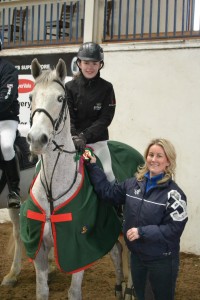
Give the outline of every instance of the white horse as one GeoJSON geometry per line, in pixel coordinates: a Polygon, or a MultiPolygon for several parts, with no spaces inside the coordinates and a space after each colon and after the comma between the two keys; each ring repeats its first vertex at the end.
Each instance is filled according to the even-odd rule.
{"type": "MultiPolygon", "coordinates": [[[[54,70],[42,71],[39,61],[35,58],[32,62],[32,74],[35,80],[35,86],[30,96],[32,103],[32,125],[27,137],[31,152],[41,156],[39,172],[31,189],[29,199],[23,205],[20,213],[21,223],[21,235],[29,257],[33,259],[36,272],[36,300],[45,300],[49,299],[48,274],[48,254],[53,246],[56,261],[59,268],[67,273],[72,273],[72,279],[68,294],[70,300],[82,300],[81,288],[84,271],[92,262],[101,257],[112,249],[111,254],[116,272],[116,298],[125,299],[122,294],[121,285],[124,280],[122,265],[122,246],[117,240],[120,230],[119,221],[113,208],[100,203],[99,199],[86,201],[88,195],[84,195],[84,199],[79,197],[88,175],[84,171],[82,156],[78,155],[75,149],[70,132],[70,119],[65,96],[64,81],[67,73],[65,62],[61,58],[54,70]],[[94,225],[89,224],[93,211],[96,211],[96,218],[102,211],[105,219],[94,221],[94,225]],[[98,236],[99,232],[106,230],[104,236],[98,236]],[[95,244],[96,234],[98,238],[98,250],[95,244]],[[90,207],[91,203],[98,206],[98,209],[90,207]],[[64,247],[65,239],[67,239],[68,245],[64,247]],[[38,232],[42,236],[33,237],[38,232]],[[64,225],[64,232],[60,226],[64,225]],[[64,255],[60,248],[64,248],[64,255]],[[82,213],[83,207],[87,210],[82,213]],[[95,251],[99,252],[95,257],[95,251]],[[102,223],[105,228],[101,228],[102,223]],[[81,228],[77,230],[79,224],[81,228]],[[80,202],[79,206],[75,204],[80,202]]],[[[92,193],[94,189],[86,188],[87,192],[92,193]]]]}
{"type": "MultiPolygon", "coordinates": [[[[17,282],[17,278],[21,270],[21,263],[22,251],[21,246],[22,246],[20,237],[19,220],[19,209],[8,209],[9,214],[13,227],[13,234],[14,254],[12,264],[9,273],[5,275],[2,281],[1,285],[5,285],[14,286],[17,282]]],[[[27,152],[23,154],[27,156],[25,160],[21,157],[20,165],[25,163],[24,167],[21,166],[20,177],[20,193],[22,200],[22,202],[27,198],[30,185],[31,181],[32,181],[35,170],[35,165],[27,162],[28,158],[27,152]]],[[[0,209],[4,210],[7,209],[7,196],[9,192],[7,187],[5,173],[2,171],[3,167],[0,171],[1,180],[0,181],[0,209]]],[[[18,137],[17,140],[25,142],[25,137],[18,137]]],[[[18,145],[17,147],[18,151],[20,153],[18,145]]]]}

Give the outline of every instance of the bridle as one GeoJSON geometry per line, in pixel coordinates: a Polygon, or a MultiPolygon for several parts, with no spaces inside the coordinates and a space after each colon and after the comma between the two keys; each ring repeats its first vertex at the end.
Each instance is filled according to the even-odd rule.
{"type": "MultiPolygon", "coordinates": [[[[59,199],[70,191],[75,183],[77,178],[78,172],[78,161],[79,160],[75,159],[76,163],[76,165],[74,177],[72,182],[70,186],[67,190],[60,194],[55,198],[53,198],[52,193],[52,183],[55,170],[59,159],[61,154],[63,153],[74,154],[78,154],[76,150],[74,151],[69,151],[65,149],[64,150],[64,145],[58,145],[55,140],[52,140],[52,144],[53,143],[55,147],[52,151],[58,151],[58,153],[53,169],[49,186],[48,185],[45,171],[44,166],[43,155],[41,155],[41,166],[43,170],[45,180],[45,184],[42,180],[40,176],[40,179],[43,186],[49,203],[50,203],[50,209],[52,214],[53,208],[54,210],[53,204],[55,201],[59,199]]],[[[58,118],[54,120],[50,114],[44,109],[42,108],[38,108],[33,112],[31,116],[30,121],[31,126],[32,126],[33,118],[36,112],[41,112],[45,114],[49,119],[51,122],[53,129],[53,136],[58,135],[62,130],[63,129],[69,112],[67,106],[67,99],[65,95],[64,99],[62,98],[63,103],[59,114],[58,118]],[[63,121],[63,127],[58,133],[58,129],[63,121]]],[[[64,86],[60,81],[55,79],[53,81],[59,84],[64,90],[65,92],[65,88],[64,86]]]]}
{"type": "MultiPolygon", "coordinates": [[[[30,126],[32,126],[33,120],[33,118],[36,112],[43,112],[50,120],[52,124],[53,128],[53,132],[57,132],[62,121],[66,122],[65,121],[67,117],[66,106],[67,102],[66,99],[66,95],[65,97],[61,96],[60,100],[64,101],[63,102],[58,118],[54,120],[50,114],[44,109],[43,108],[39,108],[35,109],[30,118],[30,126]]],[[[54,79],[53,82],[55,82],[59,84],[63,89],[65,92],[65,88],[63,84],[58,80],[54,79]]]]}

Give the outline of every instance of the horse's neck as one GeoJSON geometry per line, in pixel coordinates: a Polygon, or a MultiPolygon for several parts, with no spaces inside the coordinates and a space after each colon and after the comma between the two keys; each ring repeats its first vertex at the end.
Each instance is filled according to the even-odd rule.
{"type": "MultiPolygon", "coordinates": [[[[66,184],[69,185],[70,181],[74,174],[76,170],[76,163],[74,158],[75,154],[76,153],[67,153],[56,150],[54,152],[55,146],[51,144],[47,152],[43,157],[43,167],[41,170],[41,178],[44,182],[45,177],[46,178],[48,184],[50,184],[51,180],[53,185],[52,188],[58,188],[58,183],[61,187],[63,184],[66,188],[66,184]]],[[[74,152],[74,149],[73,142],[70,140],[65,139],[65,141],[56,138],[56,142],[58,146],[64,145],[63,146],[63,150],[66,150],[70,152],[74,152]]]]}
{"type": "MultiPolygon", "coordinates": [[[[77,178],[76,173],[79,167],[79,162],[76,162],[75,153],[66,153],[65,151],[61,152],[57,151],[52,151],[56,148],[52,142],[47,151],[42,158],[42,164],[39,176],[38,176],[33,188],[33,192],[36,197],[41,196],[41,185],[43,185],[42,189],[44,190],[44,186],[50,188],[52,193],[52,197],[55,199],[59,198],[55,203],[55,207],[69,198],[77,189],[81,180],[81,176],[78,172],[77,178]],[[58,196],[64,193],[64,195],[60,197],[58,196]]],[[[75,152],[74,145],[70,134],[60,134],[55,137],[56,144],[59,146],[63,145],[63,150],[66,150],[70,152],[75,152]]],[[[43,194],[39,201],[46,201],[46,195],[43,194]]]]}

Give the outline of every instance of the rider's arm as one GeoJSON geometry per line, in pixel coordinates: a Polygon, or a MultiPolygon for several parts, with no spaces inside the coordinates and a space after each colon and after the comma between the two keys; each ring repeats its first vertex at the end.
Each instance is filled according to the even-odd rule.
{"type": "Polygon", "coordinates": [[[18,97],[18,73],[17,69],[13,66],[9,64],[5,64],[3,67],[2,71],[1,69],[0,80],[0,112],[6,111],[17,97],[18,97]]]}

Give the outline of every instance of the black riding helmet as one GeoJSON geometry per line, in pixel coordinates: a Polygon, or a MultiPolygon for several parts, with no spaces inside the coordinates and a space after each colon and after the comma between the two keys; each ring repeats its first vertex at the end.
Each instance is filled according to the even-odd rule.
{"type": "MultiPolygon", "coordinates": [[[[85,42],[79,49],[79,50],[77,54],[77,62],[76,62],[78,67],[79,67],[78,62],[82,61],[80,60],[89,61],[94,61],[101,62],[101,66],[100,70],[104,65],[104,56],[103,49],[98,44],[91,42],[85,42]]],[[[80,68],[79,69],[80,71],[80,68]]]]}
{"type": "Polygon", "coordinates": [[[91,42],[86,42],[80,47],[77,56],[77,58],[81,60],[96,61],[103,61],[104,59],[104,55],[103,50],[98,44],[91,42]]]}

